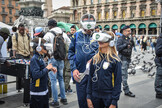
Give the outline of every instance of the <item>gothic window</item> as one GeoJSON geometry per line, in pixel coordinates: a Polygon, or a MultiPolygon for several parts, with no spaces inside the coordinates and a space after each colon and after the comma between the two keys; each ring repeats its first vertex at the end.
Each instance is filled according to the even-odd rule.
{"type": "Polygon", "coordinates": [[[131,16],[132,18],[135,17],[135,10],[131,10],[131,16]]]}
{"type": "Polygon", "coordinates": [[[145,17],[145,10],[141,10],[141,14],[140,12],[141,16],[141,17],[145,17]]]}
{"type": "Polygon", "coordinates": [[[123,10],[122,13],[122,18],[125,18],[126,12],[125,14],[125,10],[123,10]]]}
{"type": "Polygon", "coordinates": [[[98,20],[101,20],[101,12],[98,12],[98,20]]]}
{"type": "Polygon", "coordinates": [[[105,14],[105,18],[107,21],[109,17],[109,13],[107,11],[105,14]]]}
{"type": "Polygon", "coordinates": [[[117,11],[114,11],[113,16],[114,14],[114,18],[117,18],[117,11]]]}
{"type": "Polygon", "coordinates": [[[77,14],[77,10],[75,10],[74,13],[74,21],[77,21],[77,16],[78,18],[77,14]]]}
{"type": "Polygon", "coordinates": [[[151,11],[151,16],[155,16],[156,15],[156,11],[155,8],[152,8],[151,11]]]}

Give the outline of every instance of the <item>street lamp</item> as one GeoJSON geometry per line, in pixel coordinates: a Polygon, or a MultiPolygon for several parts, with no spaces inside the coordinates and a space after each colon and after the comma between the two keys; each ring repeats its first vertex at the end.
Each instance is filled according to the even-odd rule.
{"type": "Polygon", "coordinates": [[[162,35],[162,0],[156,0],[157,3],[161,2],[160,3],[161,7],[161,11],[160,22],[160,28],[159,26],[160,30],[159,28],[159,34],[162,35]]]}

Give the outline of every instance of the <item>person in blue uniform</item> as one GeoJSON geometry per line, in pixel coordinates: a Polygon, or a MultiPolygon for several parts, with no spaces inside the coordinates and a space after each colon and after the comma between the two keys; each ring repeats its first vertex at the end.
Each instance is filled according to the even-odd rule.
{"type": "Polygon", "coordinates": [[[71,71],[73,72],[73,76],[76,82],[76,87],[78,100],[79,106],[81,108],[88,108],[87,104],[86,97],[87,96],[86,91],[88,80],[88,74],[89,74],[87,70],[86,69],[86,65],[89,60],[93,57],[98,49],[98,44],[97,42],[93,42],[92,38],[92,34],[94,31],[95,26],[96,22],[96,21],[93,15],[89,14],[85,14],[81,19],[81,24],[83,28],[81,31],[77,32],[72,36],[71,43],[69,49],[68,56],[70,63],[71,71]]]}
{"type": "Polygon", "coordinates": [[[87,99],[88,107],[91,108],[117,108],[117,103],[119,99],[121,91],[121,84],[122,80],[121,69],[121,64],[120,59],[117,54],[116,48],[115,47],[114,36],[115,36],[113,32],[108,31],[104,31],[101,33],[94,33],[93,35],[93,39],[99,42],[99,51],[93,58],[90,64],[90,71],[88,80],[87,91],[87,99]]]}
{"type": "Polygon", "coordinates": [[[40,38],[36,38],[32,41],[34,41],[33,50],[34,50],[34,54],[31,60],[30,65],[30,73],[32,80],[30,86],[30,93],[31,97],[30,104],[30,108],[49,108],[48,90],[48,72],[52,70],[55,74],[56,70],[57,72],[56,68],[53,67],[52,64],[50,64],[45,67],[45,64],[43,60],[43,55],[48,53],[47,52],[47,51],[44,45],[40,43],[45,43],[45,40],[44,40],[40,38]]]}

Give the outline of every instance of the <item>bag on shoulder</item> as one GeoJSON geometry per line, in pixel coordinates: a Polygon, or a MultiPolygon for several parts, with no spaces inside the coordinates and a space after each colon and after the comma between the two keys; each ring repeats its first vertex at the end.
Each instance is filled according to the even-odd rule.
{"type": "Polygon", "coordinates": [[[53,55],[56,60],[64,60],[66,56],[66,46],[64,42],[63,34],[57,34],[53,31],[49,31],[56,37],[54,37],[53,44],[53,55]]]}
{"type": "Polygon", "coordinates": [[[7,44],[7,49],[13,48],[12,47],[12,36],[9,36],[9,38],[7,44]]]}

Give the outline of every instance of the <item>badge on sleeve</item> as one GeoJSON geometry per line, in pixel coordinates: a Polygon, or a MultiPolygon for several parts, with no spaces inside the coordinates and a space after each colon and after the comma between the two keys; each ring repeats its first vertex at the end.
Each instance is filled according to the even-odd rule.
{"type": "Polygon", "coordinates": [[[103,65],[103,69],[106,70],[109,66],[109,62],[104,62],[103,65]]]}

